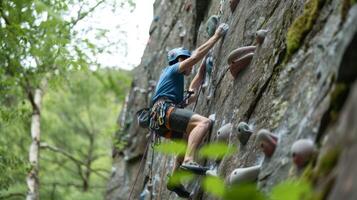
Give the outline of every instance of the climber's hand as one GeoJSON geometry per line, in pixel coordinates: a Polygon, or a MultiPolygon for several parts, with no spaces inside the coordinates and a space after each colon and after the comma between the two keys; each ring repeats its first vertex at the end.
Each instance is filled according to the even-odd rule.
{"type": "Polygon", "coordinates": [[[215,35],[219,36],[220,37],[224,36],[227,32],[229,28],[228,24],[224,23],[221,23],[216,30],[215,35]]]}

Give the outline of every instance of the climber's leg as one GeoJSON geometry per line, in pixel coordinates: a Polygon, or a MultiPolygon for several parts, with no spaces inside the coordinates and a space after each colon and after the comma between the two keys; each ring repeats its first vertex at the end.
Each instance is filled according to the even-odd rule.
{"type": "Polygon", "coordinates": [[[192,116],[191,120],[190,120],[187,128],[186,131],[188,133],[188,137],[187,148],[184,160],[185,163],[188,162],[194,161],[194,156],[197,149],[199,145],[202,141],[204,137],[209,131],[211,125],[211,121],[207,118],[197,114],[196,114],[192,116]]]}

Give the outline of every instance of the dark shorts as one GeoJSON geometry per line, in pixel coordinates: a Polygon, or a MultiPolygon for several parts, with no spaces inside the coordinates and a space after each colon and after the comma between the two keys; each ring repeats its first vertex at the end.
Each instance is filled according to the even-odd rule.
{"type": "Polygon", "coordinates": [[[190,110],[173,107],[169,107],[166,112],[166,120],[165,127],[162,127],[159,132],[159,135],[166,138],[173,139],[182,139],[186,130],[190,120],[195,113],[190,110]]]}

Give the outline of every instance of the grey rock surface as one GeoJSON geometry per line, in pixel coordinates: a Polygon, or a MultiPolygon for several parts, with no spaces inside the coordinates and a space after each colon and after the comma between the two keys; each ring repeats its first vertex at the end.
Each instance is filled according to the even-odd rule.
{"type": "MultiPolygon", "coordinates": [[[[152,82],[158,78],[162,69],[167,65],[166,54],[170,49],[180,46],[193,50],[208,39],[205,24],[210,15],[220,15],[220,21],[228,24],[230,28],[224,39],[218,42],[212,50],[214,64],[210,81],[199,97],[196,112],[204,116],[215,114],[215,124],[211,133],[216,133],[223,124],[232,123],[234,133],[240,121],[244,121],[251,125],[254,131],[265,128],[270,130],[279,137],[277,148],[271,158],[265,158],[262,152],[255,144],[256,133],[252,135],[245,146],[240,145],[237,134],[231,134],[230,144],[239,149],[239,153],[222,159],[218,167],[218,175],[227,181],[231,172],[238,167],[249,167],[262,164],[257,183],[258,189],[268,193],[273,186],[292,176],[297,176],[293,169],[290,149],[295,140],[308,138],[314,141],[320,149],[319,159],[327,149],[334,147],[341,149],[340,157],[330,176],[318,177],[316,191],[324,191],[327,182],[331,183],[329,189],[330,193],[324,194],[324,198],[333,199],[356,199],[357,182],[354,174],[357,163],[353,157],[357,153],[356,126],[356,88],[353,84],[357,76],[357,5],[351,6],[344,21],[341,15],[341,5],[344,1],[336,0],[320,1],[324,2],[311,29],[301,43],[300,48],[290,58],[286,59],[286,34],[293,22],[303,11],[305,1],[298,0],[290,1],[240,1],[233,14],[230,9],[228,0],[157,0],[154,4],[154,14],[158,20],[151,23],[151,34],[140,65],[133,70],[135,75],[131,90],[118,121],[121,128],[116,137],[124,137],[127,143],[123,150],[114,150],[113,174],[108,184],[106,199],[111,200],[128,199],[131,189],[138,173],[137,183],[134,188],[131,199],[138,199],[141,192],[147,187],[148,167],[153,166],[152,194],[153,199],[177,199],[176,195],[170,193],[166,188],[166,175],[170,173],[173,162],[172,157],[156,153],[151,164],[152,150],[145,151],[148,140],[148,134],[146,130],[139,128],[135,120],[135,112],[141,108],[149,105],[152,92],[152,82]],[[235,80],[228,71],[227,59],[230,52],[239,47],[256,45],[255,32],[262,29],[268,30],[264,42],[257,46],[254,57],[250,65],[238,74],[235,80]],[[139,169],[142,157],[144,161],[143,168],[139,169]],[[345,90],[338,90],[339,86],[344,86],[345,90]]],[[[199,178],[188,187],[195,192],[194,199],[216,199],[201,191],[199,178]]],[[[208,141],[216,138],[211,134],[208,141]]],[[[214,164],[214,161],[207,161],[207,164],[214,164]]]]}

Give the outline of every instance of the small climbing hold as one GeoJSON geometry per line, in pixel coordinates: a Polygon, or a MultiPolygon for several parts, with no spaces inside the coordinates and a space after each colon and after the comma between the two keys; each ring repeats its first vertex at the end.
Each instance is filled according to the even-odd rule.
{"type": "Polygon", "coordinates": [[[218,27],[219,19],[217,15],[213,15],[207,20],[206,27],[206,31],[210,37],[214,35],[217,28],[218,27]]]}
{"type": "Polygon", "coordinates": [[[238,125],[238,138],[240,142],[242,145],[246,145],[249,139],[253,132],[253,131],[250,127],[246,122],[240,122],[238,125]]]}
{"type": "Polygon", "coordinates": [[[145,200],[149,199],[150,193],[150,191],[146,188],[140,193],[139,200],[145,200]]]}
{"type": "Polygon", "coordinates": [[[236,8],[240,1],[241,0],[229,0],[230,7],[232,14],[234,12],[236,8]]]}
{"type": "Polygon", "coordinates": [[[275,150],[277,144],[278,138],[274,135],[268,130],[264,129],[262,129],[258,132],[257,137],[257,141],[260,147],[263,151],[265,155],[265,156],[270,157],[272,156],[275,150]]]}
{"type": "Polygon", "coordinates": [[[216,114],[211,114],[211,116],[210,114],[208,118],[212,121],[214,122],[216,117],[216,114]]]}
{"type": "Polygon", "coordinates": [[[160,15],[159,17],[158,15],[154,17],[153,20],[155,22],[159,21],[160,17],[160,15]]]}
{"type": "Polygon", "coordinates": [[[254,182],[257,180],[260,170],[261,166],[260,165],[256,165],[258,166],[254,166],[245,168],[238,168],[232,171],[231,175],[230,173],[229,182],[231,184],[238,184],[245,183],[254,182]]]}
{"type": "Polygon", "coordinates": [[[217,140],[221,141],[225,141],[228,137],[229,138],[230,135],[232,131],[233,127],[234,126],[230,123],[226,124],[220,128],[217,132],[217,140]]]}
{"type": "Polygon", "coordinates": [[[206,171],[206,175],[211,176],[218,177],[218,171],[217,167],[214,168],[206,171]]]}
{"type": "Polygon", "coordinates": [[[243,47],[233,50],[229,55],[227,61],[228,62],[230,71],[233,77],[236,78],[239,72],[243,69],[249,65],[254,55],[254,52],[256,48],[256,46],[245,46],[247,47],[243,47]]]}
{"type": "Polygon", "coordinates": [[[261,29],[263,30],[258,30],[256,33],[256,41],[258,44],[262,44],[263,43],[266,36],[268,32],[268,30],[261,29]]]}
{"type": "Polygon", "coordinates": [[[291,148],[292,156],[294,164],[299,168],[302,168],[308,164],[310,160],[314,157],[314,155],[316,152],[316,148],[313,141],[308,139],[301,139],[293,143],[291,148]]]}

